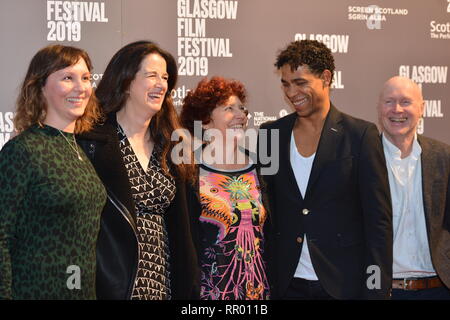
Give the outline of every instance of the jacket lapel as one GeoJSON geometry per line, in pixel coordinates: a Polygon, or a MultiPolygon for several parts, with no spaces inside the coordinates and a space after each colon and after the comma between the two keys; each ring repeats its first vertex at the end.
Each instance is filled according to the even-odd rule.
{"type": "Polygon", "coordinates": [[[431,202],[432,204],[432,183],[435,170],[433,168],[433,153],[427,141],[420,136],[418,136],[418,141],[422,149],[421,157],[422,177],[422,189],[424,210],[428,232],[428,236],[429,234],[430,222],[429,218],[432,211],[431,202]]]}
{"type": "Polygon", "coordinates": [[[118,138],[116,131],[117,124],[116,115],[113,113],[108,115],[105,123],[96,127],[90,132],[85,133],[80,137],[83,139],[91,140],[96,142],[95,156],[92,160],[94,166],[100,178],[109,191],[113,193],[115,198],[117,198],[132,214],[133,219],[135,219],[135,212],[131,192],[131,187],[121,154],[118,138]]]}
{"type": "Polygon", "coordinates": [[[291,136],[293,129],[297,116],[295,112],[288,116],[286,124],[281,128],[280,133],[279,142],[280,140],[280,168],[284,168],[285,175],[282,180],[286,181],[285,189],[290,190],[289,194],[293,196],[296,201],[302,200],[303,198],[299,189],[292,167],[290,159],[291,136]]]}
{"type": "Polygon", "coordinates": [[[305,199],[309,196],[322,170],[326,164],[335,160],[336,158],[336,150],[343,133],[343,129],[340,124],[341,116],[342,115],[331,103],[330,109],[324,124],[312,168],[309,179],[305,199]]]}

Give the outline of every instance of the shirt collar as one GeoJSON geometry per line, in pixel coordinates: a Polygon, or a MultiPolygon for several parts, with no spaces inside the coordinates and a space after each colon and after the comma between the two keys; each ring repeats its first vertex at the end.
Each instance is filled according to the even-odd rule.
{"type": "Polygon", "coordinates": [[[415,161],[416,160],[419,159],[422,152],[422,149],[419,143],[418,144],[417,134],[415,134],[415,137],[413,141],[413,146],[411,155],[415,161]]]}
{"type": "MultiPolygon", "coordinates": [[[[398,160],[402,160],[401,157],[401,150],[386,138],[384,134],[382,134],[382,138],[384,149],[386,150],[388,155],[392,158],[398,160]]],[[[407,157],[404,159],[410,158],[414,160],[418,160],[420,157],[422,150],[422,149],[417,139],[417,132],[414,137],[412,149],[411,154],[407,157]]]]}

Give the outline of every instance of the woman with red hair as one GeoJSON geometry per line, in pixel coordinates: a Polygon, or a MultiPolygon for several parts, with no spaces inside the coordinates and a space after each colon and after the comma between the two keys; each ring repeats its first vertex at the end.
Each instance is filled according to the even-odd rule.
{"type": "Polygon", "coordinates": [[[201,80],[196,89],[187,93],[181,113],[181,122],[192,134],[204,131],[202,135],[203,148],[199,152],[201,157],[195,191],[190,199],[193,225],[198,237],[197,242],[201,272],[201,299],[222,300],[253,300],[270,298],[263,257],[263,225],[267,214],[263,202],[256,164],[252,161],[248,153],[239,146],[244,139],[247,125],[246,92],[242,83],[218,77],[201,80]],[[202,129],[197,131],[195,126],[201,124],[202,129]]]}

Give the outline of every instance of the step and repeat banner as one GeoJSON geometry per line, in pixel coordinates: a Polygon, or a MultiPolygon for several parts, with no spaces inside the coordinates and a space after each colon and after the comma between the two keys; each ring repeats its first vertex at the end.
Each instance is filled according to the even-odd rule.
{"type": "Polygon", "coordinates": [[[217,75],[238,79],[244,83],[249,93],[249,124],[255,127],[266,121],[274,120],[293,111],[282,95],[280,80],[274,65],[277,52],[293,40],[314,39],[324,42],[333,52],[336,64],[335,79],[332,91],[332,101],[341,111],[377,123],[376,106],[379,92],[385,80],[395,75],[407,76],[421,85],[425,100],[425,113],[418,132],[450,144],[450,131],[448,127],[450,115],[450,87],[448,83],[448,69],[450,62],[450,0],[411,1],[407,0],[278,0],[114,0],[92,1],[10,0],[1,0],[0,17],[1,68],[0,91],[0,148],[12,137],[14,129],[12,122],[17,94],[31,57],[41,48],[49,44],[61,43],[80,47],[88,51],[94,63],[93,86],[97,85],[109,60],[118,49],[129,42],[145,39],[154,41],[174,55],[178,62],[179,74],[178,86],[172,93],[176,106],[180,108],[184,96],[203,78],[217,75]]]}

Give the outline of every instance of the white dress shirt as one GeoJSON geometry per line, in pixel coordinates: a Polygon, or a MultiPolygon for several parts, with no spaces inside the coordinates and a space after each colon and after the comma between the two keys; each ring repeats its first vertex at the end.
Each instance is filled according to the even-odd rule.
{"type": "MultiPolygon", "coordinates": [[[[309,157],[303,157],[298,151],[296,145],[295,140],[293,132],[291,136],[290,151],[290,160],[291,164],[298,186],[303,197],[305,196],[306,191],[310,174],[315,156],[315,153],[309,157]]],[[[308,280],[319,280],[314,270],[309,253],[306,234],[305,233],[301,254],[297,268],[294,277],[298,278],[302,278],[308,280]]]]}
{"type": "Polygon", "coordinates": [[[392,200],[393,218],[393,279],[428,277],[436,274],[432,264],[427,234],[425,216],[423,203],[422,184],[421,154],[422,150],[415,136],[411,154],[407,157],[401,160],[401,151],[383,135],[382,138],[387,167],[392,200]]]}

